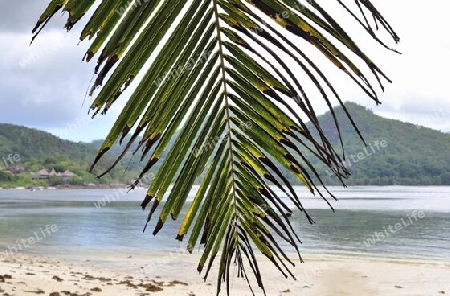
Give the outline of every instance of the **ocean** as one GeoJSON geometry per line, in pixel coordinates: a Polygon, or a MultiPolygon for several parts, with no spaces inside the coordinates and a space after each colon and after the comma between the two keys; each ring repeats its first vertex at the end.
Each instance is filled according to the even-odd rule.
{"type": "MultiPolygon", "coordinates": [[[[331,187],[330,190],[338,197],[339,201],[329,200],[335,209],[334,213],[322,199],[312,196],[302,187],[296,188],[304,206],[316,223],[310,225],[301,211],[295,210],[291,218],[291,223],[302,241],[300,248],[302,255],[315,254],[388,258],[441,260],[450,261],[450,186],[415,187],[402,186],[370,187],[331,187]]],[[[152,236],[154,221],[143,233],[147,212],[140,209],[140,203],[147,191],[140,189],[128,193],[124,190],[46,190],[40,191],[18,190],[0,190],[0,257],[12,252],[18,252],[61,257],[88,254],[117,254],[164,253],[184,248],[184,244],[175,239],[180,221],[168,221],[157,236],[152,236]]],[[[295,251],[285,245],[289,253],[295,251]]]]}

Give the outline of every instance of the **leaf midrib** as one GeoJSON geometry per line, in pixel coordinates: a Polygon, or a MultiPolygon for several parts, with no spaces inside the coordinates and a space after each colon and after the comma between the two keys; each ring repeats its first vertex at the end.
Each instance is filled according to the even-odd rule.
{"type": "Polygon", "coordinates": [[[225,58],[225,54],[223,50],[223,42],[221,37],[220,18],[218,9],[219,5],[218,6],[217,0],[213,0],[215,23],[216,28],[220,59],[220,66],[222,75],[221,79],[224,87],[224,93],[226,114],[227,126],[227,138],[230,157],[231,167],[232,189],[233,202],[234,212],[234,221],[236,225],[237,215],[236,216],[237,210],[236,199],[235,177],[234,162],[232,139],[231,137],[232,133],[231,121],[230,110],[230,106],[229,102],[227,85],[226,74],[225,58]]]}

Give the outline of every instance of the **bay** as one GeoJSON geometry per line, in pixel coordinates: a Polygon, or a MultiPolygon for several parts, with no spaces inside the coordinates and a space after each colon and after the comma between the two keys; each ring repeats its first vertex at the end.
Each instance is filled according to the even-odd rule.
{"type": "MultiPolygon", "coordinates": [[[[315,197],[302,187],[295,188],[308,212],[313,217],[315,224],[309,224],[303,213],[295,209],[290,221],[302,241],[300,248],[301,254],[323,254],[353,256],[365,256],[385,258],[417,258],[443,260],[450,260],[450,187],[442,186],[419,187],[399,186],[368,187],[331,187],[330,191],[338,197],[339,201],[329,200],[335,211],[334,213],[321,197],[315,197]]],[[[43,255],[61,256],[91,254],[120,254],[127,255],[145,253],[160,253],[174,251],[185,247],[184,243],[175,240],[180,222],[169,220],[156,238],[152,233],[155,222],[150,223],[146,232],[143,232],[148,212],[141,209],[140,204],[147,191],[139,189],[126,194],[127,189],[115,190],[46,190],[40,191],[18,190],[0,190],[0,252],[15,251],[43,255]],[[22,240],[28,241],[30,237],[35,237],[33,244],[22,244],[22,240]],[[56,232],[49,231],[51,225],[58,227],[56,232]]],[[[289,245],[282,243],[291,252],[295,252],[289,245]]],[[[182,214],[187,210],[188,202],[182,214]]],[[[192,192],[189,201],[194,197],[192,192]]]]}

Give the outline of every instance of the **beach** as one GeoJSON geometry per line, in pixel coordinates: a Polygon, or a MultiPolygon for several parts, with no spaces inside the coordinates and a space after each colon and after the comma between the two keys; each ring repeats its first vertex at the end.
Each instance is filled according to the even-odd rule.
{"type": "MultiPolygon", "coordinates": [[[[142,192],[133,192],[101,207],[95,206],[106,196],[115,195],[115,190],[20,191],[0,190],[0,296],[27,296],[31,295],[66,296],[125,295],[198,296],[215,295],[218,261],[213,267],[207,280],[196,270],[203,247],[197,244],[192,255],[186,252],[186,242],[175,241],[180,222],[168,221],[162,231],[156,236],[151,235],[151,231],[142,232],[146,214],[139,208],[142,192]]],[[[293,227],[302,240],[300,251],[305,262],[301,265],[293,249],[280,239],[279,243],[296,265],[291,269],[297,280],[285,279],[272,263],[257,252],[258,261],[267,296],[304,295],[308,296],[399,295],[450,295],[450,238],[449,233],[450,187],[378,187],[354,188],[336,189],[341,199],[334,214],[321,200],[304,199],[305,205],[317,223],[310,225],[299,211],[294,211],[290,219],[293,227]]],[[[232,267],[231,295],[252,295],[244,279],[235,277],[236,269],[232,267]]],[[[265,295],[257,286],[249,268],[246,268],[256,295],[265,295]]],[[[226,295],[224,284],[220,295],[226,295]]],[[[149,223],[150,230],[155,226],[149,223]]],[[[182,214],[188,209],[188,203],[182,214]]]]}
{"type": "MultiPolygon", "coordinates": [[[[114,257],[80,260],[63,260],[26,254],[15,254],[3,260],[0,266],[0,295],[9,296],[34,295],[113,295],[181,295],[198,296],[215,295],[216,287],[216,272],[211,273],[206,283],[196,271],[197,254],[191,255],[181,255],[166,265],[154,270],[153,274],[140,272],[136,268],[145,262],[157,259],[158,255],[152,254],[139,258],[131,257],[114,257]]],[[[367,258],[322,256],[315,254],[305,257],[305,263],[297,265],[293,270],[298,281],[287,280],[264,258],[260,258],[263,280],[266,287],[266,295],[305,295],[309,296],[328,295],[409,295],[450,295],[450,262],[415,260],[391,260],[367,258]]],[[[252,295],[243,279],[233,278],[231,285],[231,295],[252,295]]],[[[264,295],[254,284],[256,295],[264,295]]],[[[226,295],[225,290],[220,295],[226,295]]]]}

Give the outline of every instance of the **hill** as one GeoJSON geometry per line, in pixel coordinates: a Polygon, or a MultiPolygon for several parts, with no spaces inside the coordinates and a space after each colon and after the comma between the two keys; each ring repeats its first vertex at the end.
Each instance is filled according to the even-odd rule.
{"type": "MultiPolygon", "coordinates": [[[[349,111],[369,146],[365,147],[348,120],[340,106],[334,109],[339,121],[344,143],[346,159],[345,164],[352,174],[345,184],[351,185],[450,185],[450,135],[435,130],[377,116],[372,111],[353,103],[345,103],[346,107],[349,111]]],[[[114,171],[98,181],[88,170],[102,142],[98,140],[91,143],[76,143],[60,139],[46,132],[9,124],[0,124],[0,187],[3,183],[25,184],[32,181],[29,172],[35,172],[43,168],[59,171],[71,170],[80,178],[74,180],[79,183],[127,183],[138,175],[142,166],[139,161],[140,155],[133,156],[129,152],[114,171]],[[25,166],[27,172],[18,177],[1,170],[5,167],[5,160],[10,166],[14,163],[5,159],[10,154],[19,156],[21,164],[25,166]]],[[[328,112],[318,118],[335,148],[341,153],[338,135],[331,113],[328,112]]],[[[327,185],[340,184],[326,167],[317,162],[311,155],[305,152],[306,156],[314,162],[321,177],[327,185]]],[[[121,153],[121,147],[115,145],[97,168],[96,173],[103,171],[121,153]]],[[[154,169],[158,168],[160,161],[154,169]]],[[[295,179],[289,178],[295,183],[295,179]]]]}
{"type": "MultiPolygon", "coordinates": [[[[362,134],[369,147],[364,146],[345,114],[342,107],[334,108],[342,131],[345,153],[347,159],[345,163],[353,175],[345,182],[350,185],[450,185],[450,135],[438,131],[397,120],[387,119],[376,115],[370,110],[356,104],[347,102],[345,105],[362,134]]],[[[325,134],[331,139],[331,143],[341,152],[337,131],[331,113],[328,112],[318,118],[323,127],[325,134]]],[[[327,184],[339,184],[335,178],[329,176],[332,174],[323,167],[318,167],[327,184]]]]}
{"type": "MultiPolygon", "coordinates": [[[[125,166],[121,164],[110,174],[99,180],[91,173],[88,170],[93,161],[97,151],[95,145],[81,142],[77,143],[61,139],[49,133],[42,131],[25,127],[8,124],[0,124],[0,186],[7,185],[23,186],[26,185],[49,185],[45,182],[31,180],[31,172],[37,172],[43,169],[50,170],[55,169],[56,172],[62,172],[69,171],[74,173],[75,177],[71,180],[70,184],[79,185],[89,183],[101,184],[120,183],[128,183],[132,178],[136,176],[137,171],[129,170],[125,172],[125,166]],[[8,171],[19,165],[24,167],[25,172],[21,172],[21,168],[17,168],[19,174],[13,174],[8,171]]],[[[94,173],[99,173],[106,169],[108,164],[112,162],[112,158],[108,157],[101,162],[94,173]]],[[[58,178],[54,178],[51,185],[59,185],[58,178]]]]}

